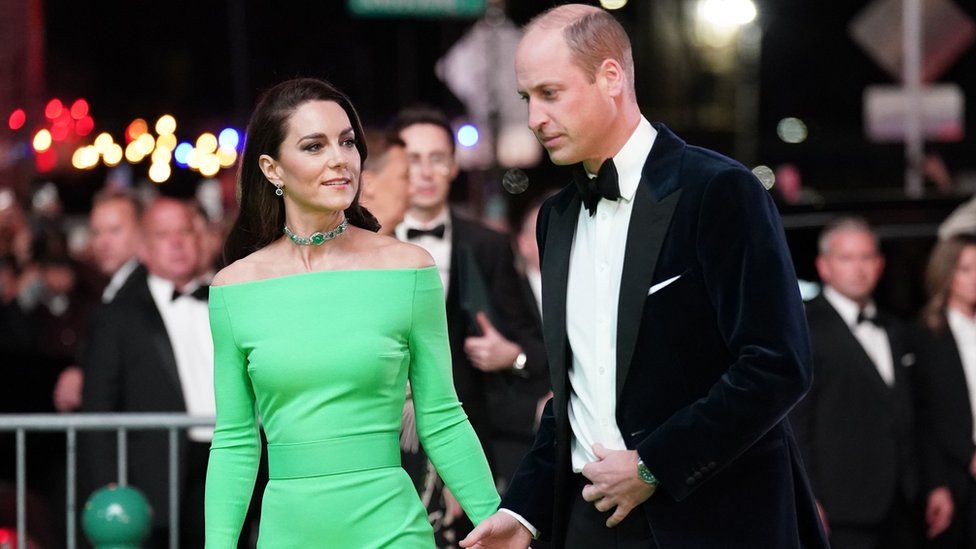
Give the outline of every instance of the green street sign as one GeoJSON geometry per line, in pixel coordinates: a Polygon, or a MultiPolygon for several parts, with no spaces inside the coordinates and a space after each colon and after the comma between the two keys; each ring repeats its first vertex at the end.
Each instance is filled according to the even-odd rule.
{"type": "Polygon", "coordinates": [[[483,15],[486,9],[487,0],[347,0],[347,5],[352,15],[368,17],[428,17],[432,18],[451,17],[479,17],[483,15]]]}

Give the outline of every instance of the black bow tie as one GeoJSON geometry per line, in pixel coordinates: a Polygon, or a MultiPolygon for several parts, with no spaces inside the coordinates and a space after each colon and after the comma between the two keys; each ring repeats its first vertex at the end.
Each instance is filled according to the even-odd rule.
{"type": "Polygon", "coordinates": [[[191,292],[184,294],[175,289],[174,289],[172,294],[171,301],[174,301],[183,296],[188,296],[201,301],[208,301],[208,286],[201,286],[191,292]]]}
{"type": "Polygon", "coordinates": [[[446,228],[444,224],[441,224],[426,230],[422,229],[410,228],[407,231],[407,239],[412,240],[422,236],[431,236],[440,239],[444,237],[446,228]]]}
{"type": "Polygon", "coordinates": [[[879,327],[882,327],[882,322],[878,319],[877,315],[869,316],[862,310],[860,310],[856,319],[856,325],[859,325],[864,322],[871,323],[879,327]]]}
{"type": "Polygon", "coordinates": [[[601,197],[614,202],[620,198],[618,175],[612,159],[607,159],[600,168],[595,178],[590,179],[581,165],[574,172],[574,181],[581,195],[584,204],[592,217],[595,213],[601,197]]]}

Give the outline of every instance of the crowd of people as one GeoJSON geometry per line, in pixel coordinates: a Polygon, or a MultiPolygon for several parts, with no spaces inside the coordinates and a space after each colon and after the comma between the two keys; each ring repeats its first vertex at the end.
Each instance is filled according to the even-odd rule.
{"type": "MultiPolygon", "coordinates": [[[[914,321],[880,312],[871,296],[885,269],[879,239],[868,224],[856,216],[836,219],[820,235],[817,268],[824,289],[800,309],[796,279],[773,203],[746,169],[722,156],[687,145],[664,125],[647,122],[636,103],[629,41],[620,25],[594,7],[567,6],[531,23],[517,55],[520,84],[530,105],[530,123],[556,163],[581,164],[572,183],[544,204],[534,203],[509,235],[462,214],[447,198],[459,174],[453,130],[442,112],[429,106],[404,109],[385,131],[364,131],[348,97],[320,79],[289,80],[266,92],[251,118],[240,167],[240,212],[233,226],[216,221],[196,202],[160,195],[144,200],[114,188],[93,195],[85,242],[70,244],[57,200],[19,202],[6,190],[0,209],[0,361],[7,370],[2,413],[175,412],[218,419],[216,428],[190,428],[179,444],[180,547],[215,546],[254,545],[260,528],[276,544],[299,546],[327,531],[335,544],[426,543],[430,522],[439,547],[506,537],[527,544],[530,533],[552,539],[555,546],[720,546],[790,540],[792,545],[857,548],[974,547],[976,537],[976,234],[943,233],[932,251],[925,279],[930,298],[914,321]],[[561,77],[582,99],[562,103],[546,82],[561,77]],[[538,243],[548,238],[549,268],[541,268],[538,243]],[[586,40],[611,52],[586,60],[586,40]],[[358,513],[351,524],[341,512],[347,505],[358,513]],[[565,132],[545,133],[560,118],[565,132]],[[600,77],[587,83],[581,65],[600,77]]],[[[38,435],[28,439],[29,531],[40,546],[56,547],[63,538],[64,446],[59,437],[38,435]]],[[[154,510],[149,548],[169,545],[168,437],[160,432],[133,432],[128,438],[128,481],[146,495],[154,510]]],[[[80,441],[81,496],[116,479],[115,436],[86,433],[80,441]]],[[[12,496],[13,451],[9,437],[1,450],[4,502],[12,496]]],[[[12,505],[3,505],[0,522],[13,525],[12,505]]]]}

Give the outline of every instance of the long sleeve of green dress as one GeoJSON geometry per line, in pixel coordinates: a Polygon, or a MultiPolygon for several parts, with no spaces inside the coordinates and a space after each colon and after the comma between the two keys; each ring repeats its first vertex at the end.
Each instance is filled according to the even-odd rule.
{"type": "Polygon", "coordinates": [[[255,483],[260,456],[260,441],[255,412],[259,411],[268,440],[269,482],[264,492],[258,544],[261,549],[284,547],[363,547],[433,548],[433,535],[426,513],[408,476],[399,465],[399,434],[408,378],[412,386],[418,432],[427,454],[474,524],[493,513],[500,502],[481,446],[454,391],[443,291],[436,267],[417,269],[323,271],[211,288],[210,318],[215,350],[214,374],[217,418],[206,484],[206,548],[229,549],[236,547],[255,483]]]}
{"type": "Polygon", "coordinates": [[[442,286],[439,276],[418,276],[414,295],[413,316],[409,342],[411,359],[409,375],[416,413],[417,431],[423,447],[440,475],[473,523],[477,524],[496,511],[499,501],[482,447],[457,398],[453,382],[452,367],[442,286]]]}

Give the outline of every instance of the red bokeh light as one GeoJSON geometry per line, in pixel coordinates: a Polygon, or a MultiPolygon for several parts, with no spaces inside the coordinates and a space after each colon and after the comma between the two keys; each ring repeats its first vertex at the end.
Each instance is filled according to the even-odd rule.
{"type": "Polygon", "coordinates": [[[49,119],[53,120],[59,117],[62,113],[64,108],[62,102],[58,99],[51,99],[48,103],[45,109],[45,116],[49,119]]]}
{"type": "Polygon", "coordinates": [[[21,128],[25,124],[26,120],[26,112],[22,109],[15,109],[11,114],[8,121],[8,125],[11,130],[17,130],[21,128]]]}
{"type": "Polygon", "coordinates": [[[43,152],[35,155],[35,165],[38,172],[44,173],[53,170],[57,163],[57,156],[53,148],[51,148],[43,152]]]}
{"type": "Polygon", "coordinates": [[[89,104],[85,99],[79,98],[72,105],[70,111],[70,116],[76,120],[79,120],[85,116],[89,113],[89,104]]]}
{"type": "Polygon", "coordinates": [[[52,125],[51,130],[52,139],[55,141],[64,141],[68,136],[71,129],[71,124],[70,120],[61,120],[59,119],[52,125]]]}
{"type": "Polygon", "coordinates": [[[91,116],[86,115],[76,122],[75,129],[76,133],[80,136],[85,136],[89,134],[94,128],[94,122],[91,116]]]}

